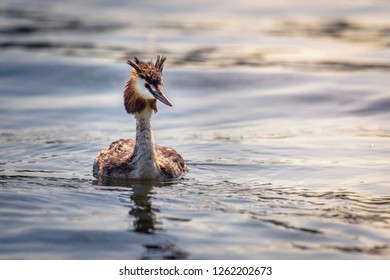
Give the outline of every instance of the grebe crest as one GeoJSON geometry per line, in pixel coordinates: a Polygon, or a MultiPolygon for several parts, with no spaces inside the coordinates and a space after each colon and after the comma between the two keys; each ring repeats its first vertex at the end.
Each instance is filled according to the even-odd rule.
{"type": "Polygon", "coordinates": [[[149,62],[144,62],[135,57],[134,61],[128,60],[127,62],[133,69],[129,80],[126,85],[124,93],[124,105],[127,112],[135,116],[136,122],[136,141],[128,139],[121,139],[114,142],[98,154],[94,162],[93,169],[93,174],[96,178],[105,177],[135,179],[168,179],[177,178],[187,171],[187,168],[182,157],[173,149],[168,147],[155,146],[150,121],[152,114],[157,111],[157,100],[168,106],[173,106],[162,90],[163,88],[163,79],[162,77],[163,67],[166,57],[158,55],[155,63],[149,62]]]}

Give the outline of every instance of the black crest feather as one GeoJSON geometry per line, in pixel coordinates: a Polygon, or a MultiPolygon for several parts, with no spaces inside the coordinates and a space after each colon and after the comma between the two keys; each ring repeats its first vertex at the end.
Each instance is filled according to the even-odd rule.
{"type": "Polygon", "coordinates": [[[163,55],[164,56],[157,55],[157,59],[155,65],[156,68],[160,70],[161,73],[163,70],[163,65],[167,58],[163,55]]]}
{"type": "Polygon", "coordinates": [[[127,60],[127,64],[129,64],[131,66],[138,72],[140,71],[140,68],[138,66],[139,62],[140,62],[138,58],[136,57],[134,57],[134,62],[129,59],[127,60]]]}
{"type": "MultiPolygon", "coordinates": [[[[134,61],[132,61],[129,59],[127,60],[127,64],[128,64],[134,68],[138,73],[140,73],[144,70],[141,70],[145,67],[143,65],[149,64],[149,63],[146,63],[140,60],[136,57],[134,57],[134,61]]],[[[162,56],[158,55],[157,54],[157,59],[154,65],[154,67],[162,73],[164,65],[163,67],[163,65],[167,58],[163,55],[162,56]]],[[[150,64],[150,65],[153,65],[151,61],[150,64]]]]}

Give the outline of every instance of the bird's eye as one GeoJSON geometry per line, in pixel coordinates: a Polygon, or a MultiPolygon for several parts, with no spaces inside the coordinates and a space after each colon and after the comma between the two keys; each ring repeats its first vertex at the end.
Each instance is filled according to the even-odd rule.
{"type": "Polygon", "coordinates": [[[150,87],[151,86],[147,83],[145,83],[144,87],[145,85],[145,88],[149,89],[150,87]]]}

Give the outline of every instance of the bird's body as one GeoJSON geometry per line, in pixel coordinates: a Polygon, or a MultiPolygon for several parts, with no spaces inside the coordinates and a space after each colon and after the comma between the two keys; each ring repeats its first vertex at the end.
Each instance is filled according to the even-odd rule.
{"type": "Polygon", "coordinates": [[[158,57],[155,64],[150,62],[146,63],[135,58],[135,62],[127,61],[133,68],[132,75],[126,86],[124,94],[124,104],[126,109],[129,114],[133,114],[136,120],[136,141],[128,139],[121,139],[114,142],[109,146],[100,152],[96,158],[93,167],[93,173],[95,177],[105,177],[131,179],[171,179],[179,177],[188,170],[182,157],[173,149],[168,147],[156,146],[155,144],[150,122],[153,113],[157,111],[157,99],[169,106],[172,106],[170,102],[162,92],[162,70],[165,57],[158,57]]]}

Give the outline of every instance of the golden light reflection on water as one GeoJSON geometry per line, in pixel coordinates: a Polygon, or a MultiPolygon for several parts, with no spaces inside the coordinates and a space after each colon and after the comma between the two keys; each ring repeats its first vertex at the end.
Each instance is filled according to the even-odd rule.
{"type": "MultiPolygon", "coordinates": [[[[380,2],[318,1],[313,1],[281,1],[269,3],[265,1],[240,1],[240,5],[209,1],[195,8],[192,1],[182,3],[175,1],[166,1],[155,5],[153,10],[149,10],[147,5],[139,3],[121,3],[120,8],[114,4],[105,10],[89,14],[68,9],[71,4],[54,6],[50,10],[4,3],[3,11],[8,27],[0,28],[4,36],[0,47],[6,50],[23,49],[39,52],[46,52],[68,56],[112,59],[122,61],[132,56],[151,56],[158,52],[165,53],[169,58],[168,65],[211,67],[259,67],[270,66],[333,71],[343,71],[373,69],[389,71],[390,22],[388,16],[389,6],[387,2],[380,2]],[[16,19],[16,15],[32,22],[29,26],[20,26],[16,19]],[[68,36],[70,40],[58,40],[57,35],[58,30],[68,36]]],[[[82,5],[90,5],[88,1],[82,5]]]]}

